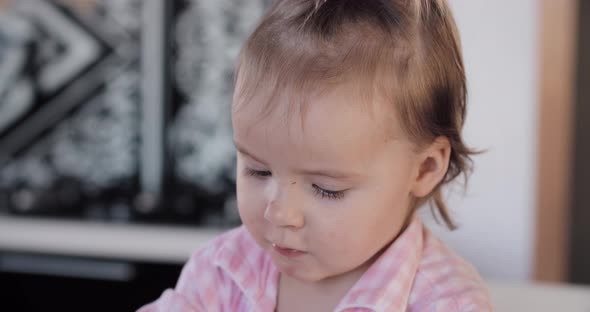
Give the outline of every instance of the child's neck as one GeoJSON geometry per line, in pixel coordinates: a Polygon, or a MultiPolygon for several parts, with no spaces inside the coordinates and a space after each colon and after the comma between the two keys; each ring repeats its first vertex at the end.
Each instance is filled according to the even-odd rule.
{"type": "Polygon", "coordinates": [[[279,286],[277,300],[277,312],[302,311],[332,311],[356,281],[352,280],[326,281],[315,282],[317,283],[300,281],[282,273],[279,279],[279,286]]]}
{"type": "Polygon", "coordinates": [[[367,270],[374,261],[374,258],[354,270],[332,277],[327,278],[316,282],[309,282],[298,280],[286,274],[279,274],[279,285],[278,289],[276,311],[280,312],[299,311],[332,311],[338,304],[352,287],[361,277],[367,270]]]}

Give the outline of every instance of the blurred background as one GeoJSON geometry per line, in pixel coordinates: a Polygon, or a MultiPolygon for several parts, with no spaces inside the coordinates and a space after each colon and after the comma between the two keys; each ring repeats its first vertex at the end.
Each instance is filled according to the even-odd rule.
{"type": "MultiPolygon", "coordinates": [[[[157,298],[164,289],[173,286],[189,254],[219,232],[239,224],[234,194],[235,160],[229,115],[233,65],[241,44],[271,0],[0,0],[0,298],[19,311],[51,310],[130,311],[157,298]]],[[[590,1],[518,1],[450,0],[462,39],[469,94],[468,113],[464,133],[468,145],[488,152],[474,157],[475,170],[464,193],[459,184],[449,191],[449,203],[460,228],[450,233],[424,213],[427,224],[453,248],[474,264],[490,283],[575,285],[590,285],[590,192],[590,141],[584,137],[590,135],[590,92],[590,1]]]]}

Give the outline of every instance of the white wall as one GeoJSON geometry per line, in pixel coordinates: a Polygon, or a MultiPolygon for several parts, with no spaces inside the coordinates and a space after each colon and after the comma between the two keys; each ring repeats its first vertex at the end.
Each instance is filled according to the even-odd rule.
{"type": "Polygon", "coordinates": [[[450,0],[462,39],[469,93],[468,112],[464,133],[467,143],[473,147],[487,149],[487,153],[475,157],[475,172],[471,177],[466,197],[453,196],[448,202],[460,226],[459,230],[450,233],[440,226],[430,227],[453,248],[474,264],[487,279],[525,280],[531,277],[534,251],[535,183],[537,139],[536,135],[537,115],[537,18],[540,8],[539,2],[532,0],[509,1],[465,0],[450,0]]]}

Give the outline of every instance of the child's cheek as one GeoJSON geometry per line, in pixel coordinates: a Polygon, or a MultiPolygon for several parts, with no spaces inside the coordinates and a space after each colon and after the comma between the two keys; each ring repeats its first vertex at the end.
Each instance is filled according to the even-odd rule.
{"type": "Polygon", "coordinates": [[[249,180],[254,179],[251,177],[238,177],[237,186],[237,196],[239,213],[243,223],[247,225],[257,225],[263,220],[264,208],[265,207],[263,197],[261,194],[262,191],[259,184],[249,180]]]}

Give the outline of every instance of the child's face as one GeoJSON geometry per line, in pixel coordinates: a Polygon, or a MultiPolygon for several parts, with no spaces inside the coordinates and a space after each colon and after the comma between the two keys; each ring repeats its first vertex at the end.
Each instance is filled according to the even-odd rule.
{"type": "Polygon", "coordinates": [[[298,109],[293,109],[289,121],[285,123],[286,103],[273,103],[277,106],[267,118],[260,119],[259,108],[254,104],[248,104],[232,116],[235,140],[238,151],[237,196],[240,215],[244,224],[260,246],[270,254],[278,269],[283,273],[303,281],[316,281],[361,270],[374,261],[374,256],[397,235],[407,216],[412,183],[417,173],[415,157],[411,144],[402,136],[398,126],[385,126],[385,122],[398,123],[391,116],[392,110],[377,102],[372,111],[367,103],[359,103],[358,98],[345,84],[320,96],[312,97],[302,125],[298,109]],[[391,133],[386,134],[386,129],[398,132],[392,134],[399,139],[391,139],[391,133]],[[275,246],[297,250],[300,252],[288,252],[275,246]]]}

